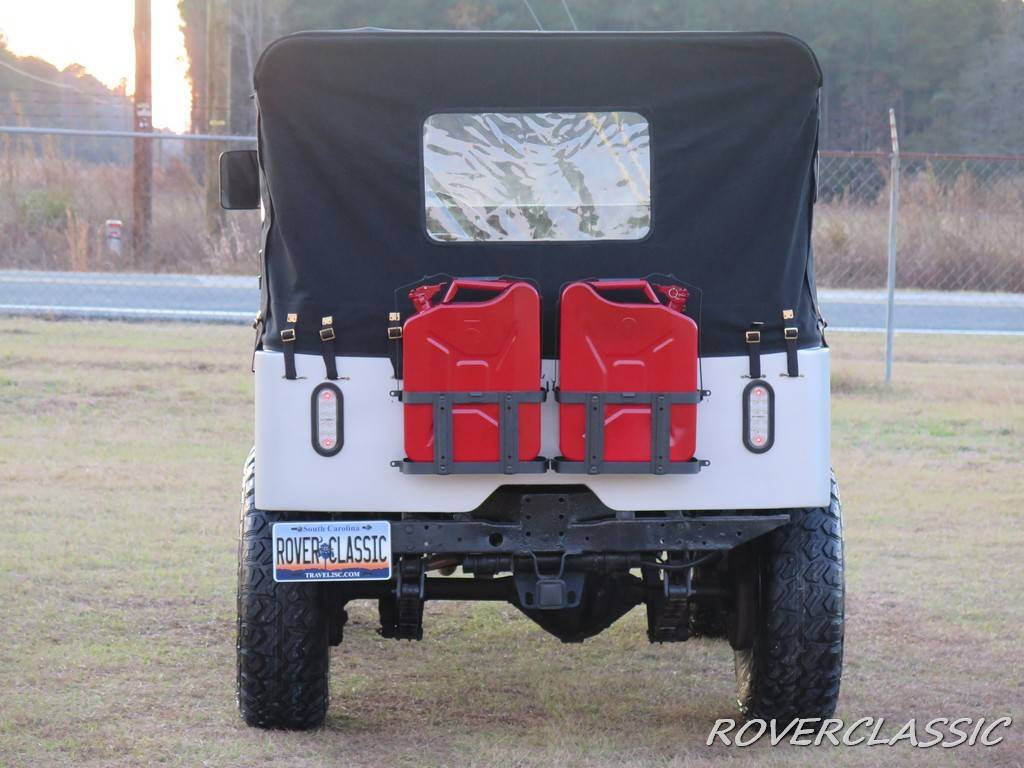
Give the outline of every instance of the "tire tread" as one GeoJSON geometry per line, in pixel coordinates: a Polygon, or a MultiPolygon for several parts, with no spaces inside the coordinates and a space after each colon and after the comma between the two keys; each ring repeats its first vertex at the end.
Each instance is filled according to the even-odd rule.
{"type": "Polygon", "coordinates": [[[752,652],[736,654],[740,708],[747,717],[788,721],[794,718],[831,717],[836,707],[841,681],[844,633],[844,572],[841,504],[837,484],[833,474],[829,507],[793,510],[791,523],[770,534],[762,575],[762,617],[759,635],[752,652]]]}
{"type": "Polygon", "coordinates": [[[246,723],[254,727],[305,730],[322,725],[329,702],[329,651],[326,615],[320,585],[278,583],[273,580],[271,542],[272,525],[286,518],[285,514],[259,510],[255,505],[255,454],[251,451],[243,472],[242,505],[239,542],[237,611],[237,693],[239,710],[246,723]]]}

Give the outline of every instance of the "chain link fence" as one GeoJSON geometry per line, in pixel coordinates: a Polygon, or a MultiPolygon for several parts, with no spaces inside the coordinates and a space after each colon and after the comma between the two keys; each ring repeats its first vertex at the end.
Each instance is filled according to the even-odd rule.
{"type": "MultiPolygon", "coordinates": [[[[154,136],[153,218],[150,248],[143,254],[132,249],[132,141],[128,136],[19,135],[0,130],[0,312],[242,321],[255,313],[259,213],[243,211],[223,215],[207,184],[222,150],[255,147],[254,142],[220,139],[200,142],[154,136]],[[118,227],[107,222],[121,222],[122,239],[110,236],[118,227]]],[[[901,154],[900,199],[897,217],[896,327],[901,330],[944,330],[1024,333],[1024,157],[901,154]]],[[[817,282],[824,314],[833,328],[878,329],[885,326],[891,159],[889,152],[820,152],[813,237],[817,282]]]]}
{"type": "MultiPolygon", "coordinates": [[[[942,330],[1005,333],[1024,332],[1024,156],[986,156],[908,153],[899,154],[899,201],[895,220],[897,235],[895,326],[898,330],[942,330]]],[[[850,152],[822,151],[819,156],[818,193],[813,234],[816,274],[824,312],[833,328],[880,329],[886,324],[887,251],[892,187],[892,154],[884,152],[850,152]]]]}
{"type": "Polygon", "coordinates": [[[255,148],[255,140],[183,140],[154,135],[152,141],[152,217],[149,248],[142,252],[133,248],[133,141],[131,135],[76,135],[11,133],[0,129],[0,300],[0,313],[28,313],[61,316],[174,319],[209,321],[251,321],[257,306],[259,214],[254,211],[221,212],[217,195],[217,159],[224,150],[255,148]]]}
{"type": "Polygon", "coordinates": [[[227,216],[219,210],[217,161],[222,151],[255,147],[255,142],[228,139],[184,140],[153,134],[153,155],[151,239],[147,252],[135,252],[132,241],[133,180],[132,165],[133,138],[126,136],[5,133],[0,127],[0,223],[4,245],[0,250],[0,269],[34,269],[82,272],[109,272],[235,274],[254,272],[258,233],[258,213],[241,211],[227,216]],[[106,221],[121,221],[124,236],[120,244],[108,243],[106,221]]]}
{"type": "MultiPolygon", "coordinates": [[[[1024,157],[951,155],[902,153],[898,220],[899,244],[896,281],[899,288],[920,290],[1024,293],[1024,157]]],[[[878,288],[886,285],[886,247],[889,216],[890,154],[884,153],[822,152],[819,161],[818,201],[815,216],[814,241],[818,284],[827,288],[878,288]]]]}

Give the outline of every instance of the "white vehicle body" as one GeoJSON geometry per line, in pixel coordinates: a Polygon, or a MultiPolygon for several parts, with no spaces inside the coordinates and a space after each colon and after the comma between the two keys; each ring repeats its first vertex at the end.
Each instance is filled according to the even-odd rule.
{"type": "MultiPolygon", "coordinates": [[[[315,355],[296,355],[297,380],[285,380],[283,354],[260,350],[255,360],[257,489],[256,502],[261,509],[298,511],[455,513],[472,511],[501,485],[585,485],[610,509],[632,511],[777,509],[828,505],[830,488],[830,351],[823,347],[799,351],[799,377],[787,377],[785,353],[762,355],[762,377],[775,391],[775,440],[765,453],[749,452],[742,441],[742,393],[750,381],[747,357],[711,357],[702,359],[703,387],[712,394],[697,406],[697,457],[711,463],[695,475],[582,475],[557,473],[506,475],[404,475],[390,463],[403,457],[403,405],[389,394],[398,386],[387,358],[337,357],[343,403],[344,448],[334,456],[321,456],[311,445],[311,394],[324,380],[324,361],[315,355]]],[[[552,458],[558,454],[558,405],[551,396],[542,406],[542,455],[552,458]]],[[[555,384],[556,362],[547,360],[543,368],[545,383],[555,384]]]]}

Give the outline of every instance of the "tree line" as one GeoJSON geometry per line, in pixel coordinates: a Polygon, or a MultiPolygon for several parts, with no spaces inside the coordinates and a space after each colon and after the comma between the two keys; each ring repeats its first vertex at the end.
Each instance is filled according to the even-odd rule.
{"type": "Polygon", "coordinates": [[[1024,153],[1024,4],[1019,0],[701,0],[637,0],[623,3],[601,0],[453,0],[180,0],[193,74],[196,121],[203,121],[207,11],[211,3],[225,3],[230,51],[230,97],[227,104],[211,106],[230,110],[229,123],[236,133],[254,129],[254,113],[249,99],[252,67],[260,49],[277,36],[298,30],[371,26],[394,28],[518,29],[522,28],[614,30],[768,30],[788,32],[807,40],[817,52],[826,75],[822,98],[822,146],[832,149],[867,150],[888,147],[887,109],[896,108],[907,150],[1024,153]]]}
{"type": "MultiPolygon", "coordinates": [[[[132,112],[131,99],[126,95],[124,83],[112,90],[91,75],[80,64],[71,64],[62,71],[39,57],[16,55],[7,48],[6,40],[0,34],[0,125],[33,126],[103,130],[122,130],[131,126],[132,112]]],[[[127,158],[127,146],[94,138],[79,138],[67,143],[70,152],[80,157],[105,161],[127,158]]],[[[22,138],[22,146],[39,146],[42,140],[22,138]]]]}

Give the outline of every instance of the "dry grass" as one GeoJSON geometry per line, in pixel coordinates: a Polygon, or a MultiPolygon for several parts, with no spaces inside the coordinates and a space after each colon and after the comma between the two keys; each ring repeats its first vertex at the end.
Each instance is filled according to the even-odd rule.
{"type": "MultiPolygon", "coordinates": [[[[251,274],[258,245],[258,215],[254,212],[234,212],[221,219],[223,226],[215,235],[207,234],[203,187],[184,160],[172,159],[157,167],[154,177],[154,220],[151,252],[133,255],[131,247],[131,168],[127,160],[119,164],[88,163],[69,156],[56,139],[43,140],[33,152],[26,143],[0,136],[0,234],[6,246],[0,252],[0,268],[251,274]],[[121,257],[107,253],[103,240],[103,223],[110,218],[124,220],[125,240],[121,257]]],[[[926,164],[908,160],[901,189],[898,286],[902,288],[1024,292],[1024,161],[947,161],[926,164]]],[[[880,288],[885,285],[888,235],[888,161],[875,158],[828,157],[822,167],[822,197],[816,208],[814,242],[819,285],[830,288],[880,288]]]]}
{"type": "MultiPolygon", "coordinates": [[[[898,240],[897,285],[901,288],[949,290],[1024,292],[1024,162],[990,161],[965,166],[951,161],[941,165],[908,163],[901,184],[897,236],[898,240]]],[[[815,209],[814,250],[818,285],[830,288],[881,288],[886,282],[889,209],[888,168],[880,181],[876,176],[878,169],[850,160],[849,176],[844,176],[839,168],[831,172],[851,184],[838,194],[821,199],[815,209]],[[883,184],[876,192],[872,182],[883,184]]]]}
{"type": "MultiPolygon", "coordinates": [[[[425,642],[411,645],[377,638],[371,606],[356,606],[345,644],[333,653],[334,702],[325,728],[309,734],[266,733],[244,728],[234,709],[234,568],[239,469],[251,440],[251,379],[247,372],[250,332],[240,328],[0,320],[0,766],[19,766],[469,766],[789,766],[1020,765],[1024,746],[1019,722],[1002,746],[949,751],[875,747],[825,751],[812,748],[707,749],[702,745],[713,719],[732,716],[732,664],[725,644],[699,640],[679,646],[649,646],[636,610],[603,635],[580,646],[562,646],[508,607],[484,604],[429,606],[425,642]]],[[[845,717],[882,716],[897,724],[911,717],[1023,715],[1024,677],[1020,654],[1024,585],[1024,476],[1024,346],[1017,339],[898,337],[896,386],[881,388],[877,336],[836,336],[834,461],[844,490],[849,571],[847,663],[839,714],[845,717]]]]}
{"type": "MultiPolygon", "coordinates": [[[[69,156],[58,139],[37,140],[34,151],[24,142],[0,136],[0,209],[0,236],[6,244],[0,256],[0,268],[90,271],[121,271],[252,274],[258,245],[258,213],[237,212],[221,217],[222,228],[214,234],[207,233],[204,189],[189,168],[186,158],[171,158],[155,167],[153,182],[153,220],[150,251],[145,254],[133,254],[130,234],[132,225],[131,163],[92,163],[69,156]],[[124,221],[124,240],[120,256],[109,252],[105,243],[104,223],[110,218],[124,221]]],[[[130,143],[125,139],[123,149],[130,151],[130,143]]]]}
{"type": "MultiPolygon", "coordinates": [[[[995,169],[999,172],[1013,170],[1017,173],[984,179],[966,172],[947,180],[928,167],[905,178],[900,187],[900,204],[897,235],[898,244],[897,285],[902,288],[956,291],[991,291],[1024,293],[1024,162],[1020,168],[995,169]]],[[[828,288],[855,288],[880,289],[886,282],[889,235],[889,189],[884,186],[875,197],[863,192],[855,198],[842,196],[818,202],[814,215],[814,257],[818,284],[828,288]]]]}

